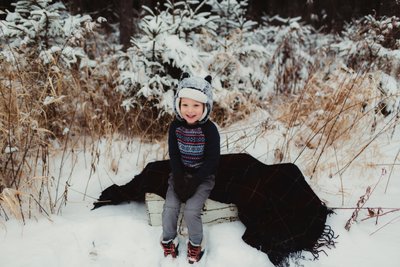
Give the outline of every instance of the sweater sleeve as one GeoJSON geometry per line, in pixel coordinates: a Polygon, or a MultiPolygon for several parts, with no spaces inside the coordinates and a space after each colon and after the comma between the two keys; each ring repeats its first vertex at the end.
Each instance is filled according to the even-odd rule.
{"type": "Polygon", "coordinates": [[[215,175],[217,171],[219,163],[220,155],[220,136],[217,128],[213,122],[207,121],[205,124],[203,129],[206,137],[206,141],[204,158],[204,162],[195,174],[199,178],[206,177],[213,174],[215,175]]]}
{"type": "Polygon", "coordinates": [[[183,175],[184,172],[183,167],[181,160],[181,157],[178,145],[176,134],[176,130],[178,126],[178,123],[175,119],[171,124],[169,129],[168,140],[168,145],[170,161],[170,165],[172,172],[173,175],[176,176],[183,175]]]}

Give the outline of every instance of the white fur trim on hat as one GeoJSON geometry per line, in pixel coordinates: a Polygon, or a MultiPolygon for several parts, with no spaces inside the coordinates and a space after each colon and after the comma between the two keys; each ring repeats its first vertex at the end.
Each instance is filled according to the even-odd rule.
{"type": "Polygon", "coordinates": [[[208,110],[206,105],[204,105],[204,110],[202,115],[200,119],[198,120],[201,121],[207,116],[208,110]]]}
{"type": "Polygon", "coordinates": [[[207,103],[207,100],[208,98],[206,94],[197,89],[189,88],[183,88],[179,91],[178,98],[187,98],[203,103],[207,103]]]}

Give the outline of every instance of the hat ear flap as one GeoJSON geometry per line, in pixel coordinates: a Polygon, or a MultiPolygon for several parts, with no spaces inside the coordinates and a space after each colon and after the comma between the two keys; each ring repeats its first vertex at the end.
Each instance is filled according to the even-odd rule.
{"type": "Polygon", "coordinates": [[[198,120],[201,121],[205,118],[206,118],[206,117],[208,114],[208,109],[206,104],[204,104],[204,110],[202,115],[200,119],[198,120]]]}
{"type": "Polygon", "coordinates": [[[204,79],[211,84],[212,79],[211,75],[207,75],[204,79]]]}
{"type": "Polygon", "coordinates": [[[180,80],[182,80],[186,78],[189,78],[190,77],[189,73],[185,72],[183,72],[180,78],[180,80]]]}

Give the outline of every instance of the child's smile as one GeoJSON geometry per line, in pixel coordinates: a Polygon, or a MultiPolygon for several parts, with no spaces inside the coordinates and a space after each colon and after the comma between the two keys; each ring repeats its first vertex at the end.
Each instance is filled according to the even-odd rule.
{"type": "Polygon", "coordinates": [[[193,100],[189,98],[181,98],[180,103],[180,111],[183,118],[188,124],[194,124],[198,122],[201,118],[203,114],[204,108],[204,104],[200,102],[193,100]]]}

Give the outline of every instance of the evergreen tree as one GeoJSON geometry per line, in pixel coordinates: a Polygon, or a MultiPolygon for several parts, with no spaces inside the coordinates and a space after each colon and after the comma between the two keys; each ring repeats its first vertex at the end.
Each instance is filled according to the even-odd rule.
{"type": "Polygon", "coordinates": [[[212,12],[218,15],[218,20],[217,22],[219,27],[218,32],[225,36],[229,34],[233,29],[239,29],[242,31],[247,31],[252,29],[257,23],[246,18],[247,7],[248,5],[248,0],[238,1],[240,0],[207,0],[207,4],[211,7],[212,12]]]}
{"type": "Polygon", "coordinates": [[[65,10],[65,6],[60,2],[52,3],[52,0],[23,0],[15,3],[15,8],[14,12],[7,11],[6,19],[0,22],[0,40],[5,48],[0,53],[7,61],[14,61],[24,65],[29,65],[28,60],[38,60],[43,64],[58,62],[70,67],[73,65],[83,66],[94,63],[90,61],[82,47],[82,43],[86,34],[94,29],[96,24],[89,15],[80,16],[82,15],[71,16],[65,10]]]}
{"type": "Polygon", "coordinates": [[[173,110],[171,105],[174,92],[168,89],[174,88],[182,71],[186,71],[195,73],[202,69],[201,61],[197,52],[190,44],[196,34],[202,31],[212,32],[216,27],[213,21],[216,19],[207,12],[200,12],[201,7],[206,2],[192,1],[180,1],[176,2],[167,0],[163,10],[158,6],[153,10],[147,7],[142,8],[147,11],[148,15],[144,16],[139,25],[142,35],[132,38],[132,45],[127,52],[122,54],[119,59],[119,64],[120,76],[118,80],[118,90],[124,94],[126,98],[123,104],[127,109],[133,108],[138,106],[142,107],[147,101],[153,101],[156,106],[161,110],[161,115],[164,112],[172,113],[173,110]]]}

